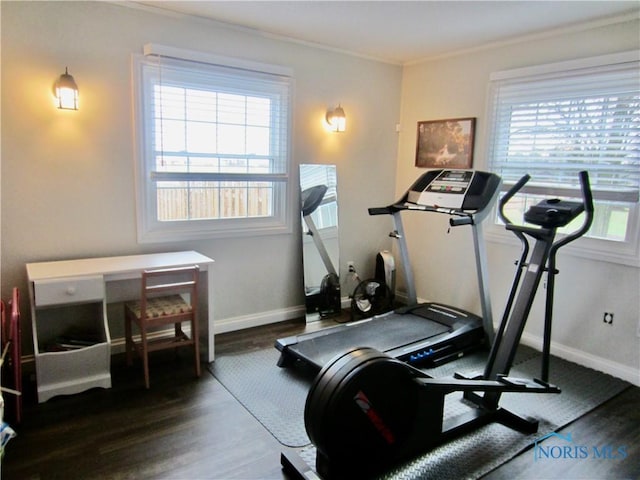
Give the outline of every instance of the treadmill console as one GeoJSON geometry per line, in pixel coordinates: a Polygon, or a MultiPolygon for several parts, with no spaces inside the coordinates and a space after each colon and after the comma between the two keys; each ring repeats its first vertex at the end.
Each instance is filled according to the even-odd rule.
{"type": "Polygon", "coordinates": [[[410,188],[405,197],[406,202],[420,206],[435,208],[445,208],[467,210],[480,210],[487,206],[500,185],[500,179],[494,174],[472,170],[448,169],[441,170],[431,170],[422,175],[410,188]]]}
{"type": "Polygon", "coordinates": [[[442,170],[424,186],[421,182],[416,182],[409,191],[408,196],[408,201],[419,205],[428,206],[450,208],[461,208],[465,197],[475,173],[474,171],[468,170],[442,170]]]}

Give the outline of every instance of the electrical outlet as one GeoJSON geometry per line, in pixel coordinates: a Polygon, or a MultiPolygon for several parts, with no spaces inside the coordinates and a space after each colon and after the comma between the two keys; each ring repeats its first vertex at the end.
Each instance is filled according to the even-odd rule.
{"type": "Polygon", "coordinates": [[[608,325],[612,325],[614,317],[614,313],[612,312],[604,312],[603,317],[603,323],[610,324],[608,325]]]}
{"type": "Polygon", "coordinates": [[[347,264],[347,268],[348,272],[356,272],[355,265],[354,261],[348,261],[347,264]]]}

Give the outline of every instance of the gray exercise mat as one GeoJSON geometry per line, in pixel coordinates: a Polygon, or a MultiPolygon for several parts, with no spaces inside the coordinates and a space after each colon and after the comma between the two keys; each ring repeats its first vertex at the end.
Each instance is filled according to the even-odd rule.
{"type": "MultiPolygon", "coordinates": [[[[573,421],[622,391],[628,386],[627,382],[552,356],[550,377],[562,390],[561,395],[545,394],[504,394],[500,405],[519,414],[537,417],[540,422],[538,434],[525,435],[498,424],[490,424],[434,450],[388,473],[384,478],[478,478],[507,461],[532,444],[536,439],[573,421]]],[[[219,356],[209,367],[210,371],[245,408],[282,444],[289,447],[303,447],[299,453],[311,466],[315,462],[315,449],[309,442],[304,425],[304,406],[308,389],[315,375],[311,370],[302,368],[277,368],[279,353],[275,348],[242,354],[219,356]]],[[[470,375],[482,372],[487,353],[477,352],[436,368],[425,371],[433,377],[449,377],[456,371],[470,375]]],[[[520,347],[510,375],[525,378],[540,377],[540,354],[533,349],[520,347]]],[[[445,406],[445,417],[466,411],[467,407],[460,401],[460,394],[447,395],[445,406]]]]}
{"type": "MultiPolygon", "coordinates": [[[[534,444],[537,439],[559,429],[582,416],[624,390],[629,384],[613,377],[552,356],[550,365],[552,382],[561,388],[562,394],[523,394],[507,393],[502,396],[500,405],[505,408],[521,415],[539,419],[538,433],[528,435],[523,434],[497,423],[487,425],[436,448],[421,456],[382,475],[381,479],[477,479],[503,464],[534,444]]],[[[540,377],[540,354],[536,355],[512,367],[511,376],[527,378],[540,377]]],[[[464,412],[467,408],[461,400],[461,395],[449,394],[445,402],[445,418],[464,412]]],[[[315,462],[315,450],[313,446],[308,446],[300,452],[302,458],[312,467],[315,462]]],[[[535,461],[531,452],[531,462],[535,461]]]]}
{"type": "Polygon", "coordinates": [[[274,348],[242,354],[218,356],[208,368],[217,380],[282,444],[291,447],[300,447],[310,444],[304,425],[304,406],[308,390],[315,375],[311,370],[297,368],[283,369],[277,366],[279,352],[274,348]]]}
{"type": "MultiPolygon", "coordinates": [[[[239,354],[218,356],[208,368],[218,381],[283,445],[291,447],[301,447],[310,444],[304,425],[304,407],[308,390],[315,376],[315,372],[301,364],[285,369],[276,366],[280,353],[274,348],[239,354]]],[[[475,353],[426,372],[435,377],[451,376],[456,369],[463,372],[481,372],[486,360],[486,353],[475,353]]]]}

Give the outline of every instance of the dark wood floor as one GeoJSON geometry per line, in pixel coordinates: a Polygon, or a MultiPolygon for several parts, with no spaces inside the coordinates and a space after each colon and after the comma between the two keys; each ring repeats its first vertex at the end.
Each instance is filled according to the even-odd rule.
{"type": "MultiPolygon", "coordinates": [[[[19,435],[8,443],[2,463],[2,474],[5,479],[283,479],[278,457],[283,447],[204,369],[201,379],[195,379],[188,351],[176,358],[173,354],[156,353],[152,359],[150,391],[144,390],[141,368],[126,368],[121,355],[114,356],[112,370],[113,388],[108,390],[96,389],[77,395],[55,398],[41,405],[35,403],[32,382],[25,390],[26,406],[23,423],[15,428],[19,435]]],[[[492,480],[509,479],[640,478],[640,388],[633,387],[564,429],[578,438],[587,439],[590,445],[625,446],[626,458],[595,461],[558,461],[534,462],[532,451],[525,452],[485,477],[492,480]]],[[[300,322],[286,322],[279,324],[216,336],[216,355],[272,347],[274,339],[318,327],[322,324],[307,327],[300,322]]]]}

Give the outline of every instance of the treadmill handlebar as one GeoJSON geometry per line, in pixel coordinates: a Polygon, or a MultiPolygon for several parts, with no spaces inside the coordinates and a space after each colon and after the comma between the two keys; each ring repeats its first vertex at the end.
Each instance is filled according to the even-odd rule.
{"type": "Polygon", "coordinates": [[[464,225],[469,225],[473,224],[473,219],[471,215],[465,215],[467,216],[454,217],[450,217],[449,222],[450,226],[453,227],[464,225]]]}
{"type": "Polygon", "coordinates": [[[368,208],[368,212],[370,216],[377,215],[384,215],[393,214],[395,210],[394,211],[393,206],[389,206],[387,207],[378,207],[368,208]]]}
{"type": "Polygon", "coordinates": [[[452,227],[463,225],[470,225],[474,223],[473,214],[459,209],[422,205],[409,202],[403,202],[390,205],[386,207],[378,207],[368,208],[368,212],[370,216],[379,215],[391,215],[397,212],[407,210],[411,210],[440,213],[449,215],[452,217],[449,222],[452,227]]]}

